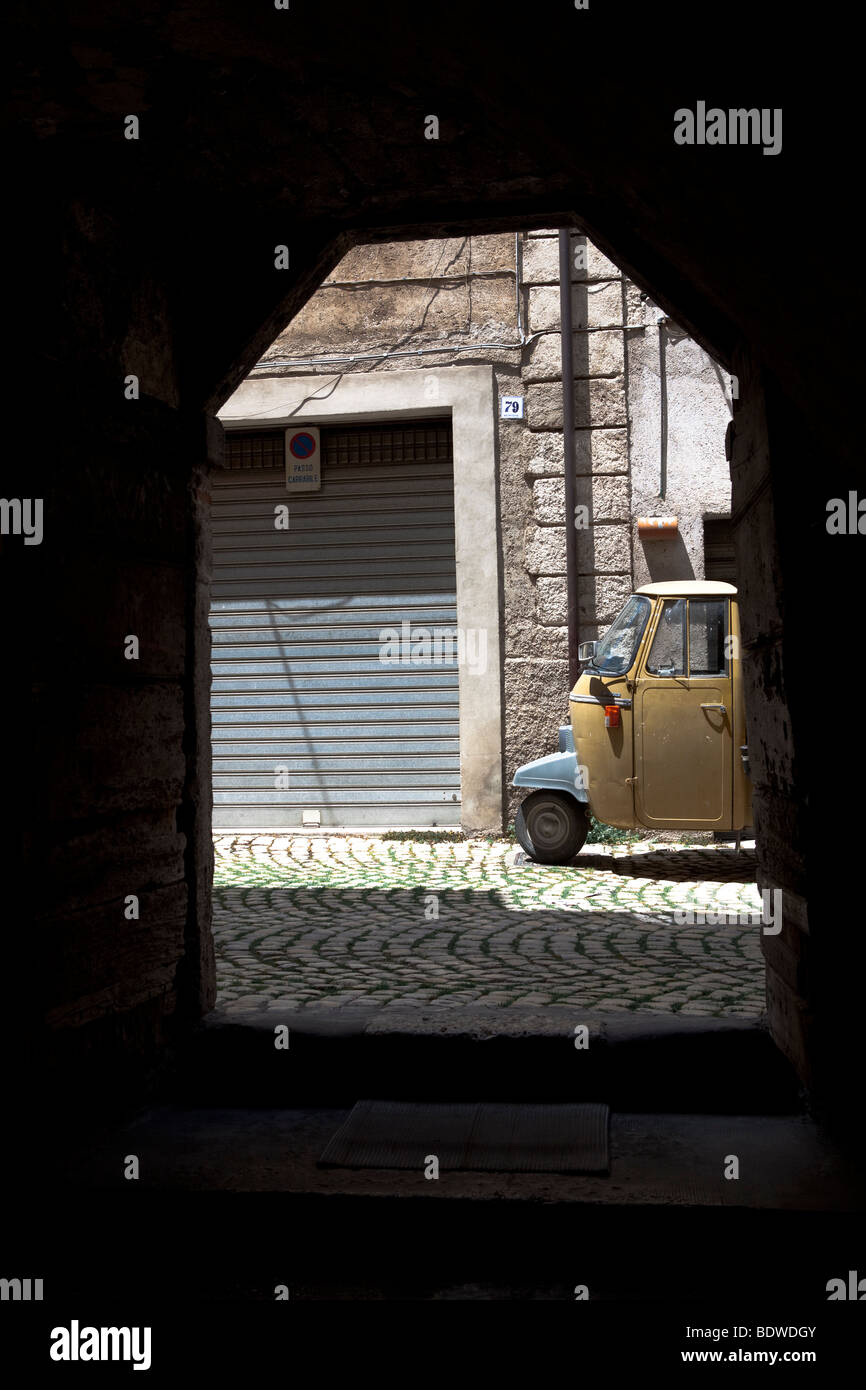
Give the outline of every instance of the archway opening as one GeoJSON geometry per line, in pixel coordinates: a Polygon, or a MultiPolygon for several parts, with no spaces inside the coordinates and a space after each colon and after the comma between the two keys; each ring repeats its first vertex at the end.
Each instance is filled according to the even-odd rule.
{"type": "MultiPolygon", "coordinates": [[[[491,1025],[553,1009],[753,1026],[764,1014],[764,981],[756,852],[748,838],[741,854],[710,829],[595,826],[574,869],[550,870],[522,859],[513,831],[516,767],[556,748],[557,728],[569,716],[559,232],[548,228],[356,245],[268,349],[221,410],[228,466],[215,473],[214,744],[218,1005],[231,1013],[401,1010],[403,1017],[479,1007],[491,1025]],[[439,428],[453,431],[451,516],[431,487],[428,467],[405,454],[407,438],[439,428]],[[315,482],[291,495],[289,440],[311,432],[321,457],[315,482]],[[454,601],[454,614],[431,613],[429,651],[410,604],[454,601]],[[475,669],[457,647],[436,650],[440,628],[474,636],[475,669]],[[460,591],[431,593],[430,566],[438,573],[456,561],[460,591]],[[464,808],[461,838],[438,808],[447,795],[464,808]],[[397,636],[396,665],[385,637],[397,636]]],[[[734,572],[727,431],[737,386],[732,377],[582,232],[570,233],[576,476],[585,519],[576,573],[583,639],[602,637],[631,591],[648,581],[717,579],[720,562],[734,572]],[[648,540],[638,517],[668,510],[677,531],[648,540]]]]}

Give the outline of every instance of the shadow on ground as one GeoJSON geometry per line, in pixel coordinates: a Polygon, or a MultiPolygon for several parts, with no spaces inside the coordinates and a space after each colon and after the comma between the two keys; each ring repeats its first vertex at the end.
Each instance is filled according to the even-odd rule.
{"type": "Polygon", "coordinates": [[[576,857],[573,867],[581,869],[598,869],[632,877],[674,881],[692,881],[755,883],[757,875],[757,856],[754,850],[733,851],[714,849],[686,849],[653,851],[616,857],[585,852],[576,857]]]}
{"type": "Polygon", "coordinates": [[[497,1006],[565,1004],[598,1009],[680,1011],[708,1016],[756,1016],[763,1007],[764,983],[758,926],[742,920],[741,890],[705,890],[702,884],[656,883],[645,873],[642,882],[575,877],[573,885],[555,881],[556,901],[548,907],[536,889],[532,901],[511,901],[512,889],[436,887],[434,878],[412,888],[310,886],[217,888],[213,899],[219,1006],[233,1008],[411,1004],[440,1005],[488,1004],[497,1006]],[[690,905],[729,909],[732,918],[720,925],[678,924],[675,909],[690,905]]]}

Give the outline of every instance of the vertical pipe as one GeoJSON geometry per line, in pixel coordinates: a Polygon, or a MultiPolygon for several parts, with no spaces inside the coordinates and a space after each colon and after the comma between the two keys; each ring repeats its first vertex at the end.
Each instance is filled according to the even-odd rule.
{"type": "Polygon", "coordinates": [[[520,235],[518,231],[515,235],[515,279],[517,324],[520,344],[524,344],[524,333],[522,319],[521,296],[522,262],[520,243],[520,235]]]}
{"type": "Polygon", "coordinates": [[[574,401],[573,330],[572,325],[570,235],[569,228],[564,228],[559,231],[559,260],[562,388],[563,398],[563,426],[565,490],[567,628],[569,675],[569,691],[573,688],[579,675],[578,650],[579,633],[578,626],[577,537],[575,521],[576,495],[576,469],[574,443],[575,420],[574,401]]]}
{"type": "Polygon", "coordinates": [[[666,375],[666,348],[665,319],[661,318],[658,325],[659,359],[660,402],[660,484],[659,495],[662,500],[666,499],[668,443],[668,401],[666,375]]]}

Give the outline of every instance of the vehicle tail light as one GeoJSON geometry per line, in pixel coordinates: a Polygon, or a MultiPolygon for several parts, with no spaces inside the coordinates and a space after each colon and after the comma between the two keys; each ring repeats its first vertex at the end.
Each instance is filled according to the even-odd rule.
{"type": "Polygon", "coordinates": [[[620,728],[620,710],[618,706],[614,705],[608,705],[604,707],[605,715],[605,727],[610,728],[620,728]]]}

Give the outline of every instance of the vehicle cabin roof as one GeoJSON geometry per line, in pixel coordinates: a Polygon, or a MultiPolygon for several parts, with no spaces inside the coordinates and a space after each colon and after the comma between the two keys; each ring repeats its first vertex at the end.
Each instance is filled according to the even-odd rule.
{"type": "Polygon", "coordinates": [[[647,584],[635,589],[636,594],[656,596],[704,597],[715,596],[736,595],[738,591],[735,586],[723,581],[691,580],[666,581],[647,584]]]}

